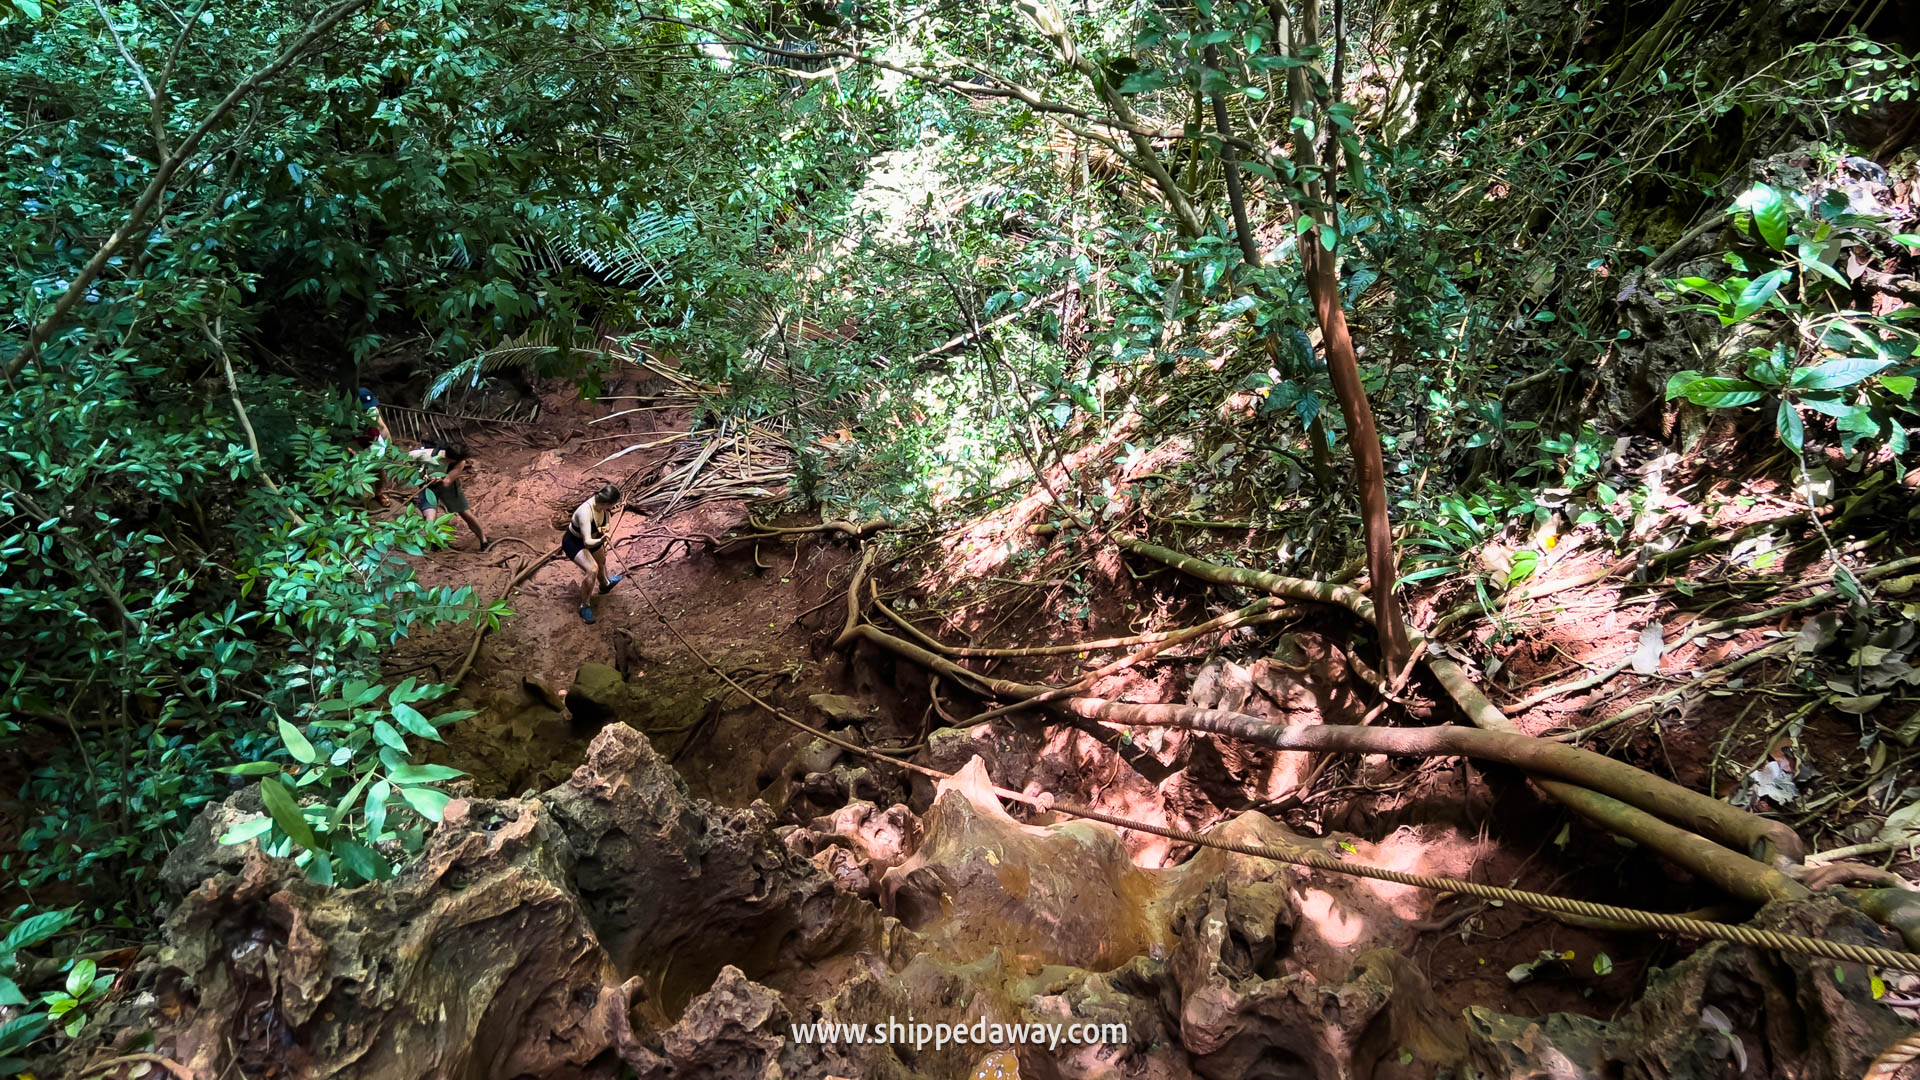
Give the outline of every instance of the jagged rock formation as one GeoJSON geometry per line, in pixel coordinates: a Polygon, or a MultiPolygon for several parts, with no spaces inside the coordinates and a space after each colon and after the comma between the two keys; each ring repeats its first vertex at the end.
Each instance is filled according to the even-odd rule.
{"type": "MultiPolygon", "coordinates": [[[[83,1038],[62,1063],[66,1073],[144,1038],[196,1074],[488,1080],[617,1076],[624,1067],[649,1080],[846,1076],[876,1079],[967,1076],[987,1049],[970,1043],[825,1044],[795,1038],[790,1024],[847,1023],[1127,1025],[1126,1043],[1008,1047],[1026,1078],[1355,1078],[1381,1076],[1723,1077],[1738,1053],[1756,1074],[1851,1080],[1902,1025],[1870,999],[1864,976],[1836,982],[1829,965],[1710,945],[1652,979],[1647,996],[1619,1020],[1442,1013],[1407,950],[1429,898],[1385,885],[1300,870],[1209,848],[1167,870],[1136,867],[1114,831],[1084,822],[1022,824],[1000,808],[981,759],[941,786],[927,814],[856,803],[804,826],[777,830],[766,808],[720,809],[694,799],[641,733],[616,721],[603,728],[574,776],[534,799],[454,801],[423,855],[396,879],[351,890],[325,890],[254,848],[185,847],[167,869],[174,880],[202,877],[167,923],[166,942],[110,1025],[115,1048],[83,1038]]],[[[1834,899],[1764,911],[1766,923],[1843,940],[1882,941],[1875,924],[1834,899]]],[[[1219,827],[1242,840],[1298,840],[1268,818],[1247,813],[1219,827]]],[[[209,837],[243,808],[209,810],[209,837]]]]}

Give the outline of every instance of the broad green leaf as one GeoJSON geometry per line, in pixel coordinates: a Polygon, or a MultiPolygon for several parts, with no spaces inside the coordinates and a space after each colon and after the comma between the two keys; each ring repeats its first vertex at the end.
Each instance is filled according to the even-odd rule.
{"type": "Polygon", "coordinates": [[[1920,249],[1920,234],[1906,233],[1904,234],[1894,234],[1890,236],[1892,240],[1912,248],[1920,249]]]}
{"type": "Polygon", "coordinates": [[[246,776],[262,776],[281,772],[281,765],[274,762],[250,762],[238,765],[216,768],[215,772],[226,774],[246,776]]]}
{"type": "Polygon", "coordinates": [[[316,837],[299,809],[292,793],[279,779],[265,779],[260,784],[262,800],[274,822],[295,844],[311,850],[318,847],[316,837]]]}
{"type": "Polygon", "coordinates": [[[223,845],[239,844],[255,838],[269,831],[273,826],[273,820],[269,817],[258,817],[234,825],[221,835],[218,842],[223,845]]]}
{"type": "Polygon", "coordinates": [[[329,832],[337,832],[341,825],[359,802],[365,790],[373,781],[375,774],[369,771],[361,777],[343,797],[338,801],[329,817],[329,832]]]}
{"type": "Polygon", "coordinates": [[[1796,398],[1796,403],[1828,416],[1838,418],[1849,415],[1856,407],[1852,404],[1834,397],[1815,395],[1801,395],[1796,398]]]}
{"type": "Polygon", "coordinates": [[[0,1006],[10,1006],[27,1005],[27,1000],[13,980],[0,975],[0,1006]]]}
{"type": "Polygon", "coordinates": [[[1705,278],[1694,276],[1678,279],[1674,284],[1682,289],[1699,292],[1723,304],[1730,303],[1732,297],[1724,287],[1705,278]]]}
{"type": "Polygon", "coordinates": [[[1796,455],[1802,453],[1804,442],[1804,426],[1802,420],[1793,404],[1783,400],[1779,403],[1776,421],[1777,432],[1783,444],[1796,455]]]}
{"type": "Polygon", "coordinates": [[[65,983],[67,993],[77,999],[84,999],[90,990],[98,967],[94,960],[84,958],[77,961],[69,971],[65,983]]]}
{"type": "Polygon", "coordinates": [[[417,699],[421,693],[416,687],[416,678],[409,675],[393,688],[388,695],[390,703],[403,704],[409,703],[417,699]]]}
{"type": "Polygon", "coordinates": [[[401,726],[413,734],[435,741],[441,741],[441,737],[425,717],[410,705],[402,703],[392,704],[391,710],[393,717],[401,726]]]}
{"type": "Polygon", "coordinates": [[[322,885],[331,886],[335,884],[334,872],[331,858],[327,851],[313,850],[309,852],[311,856],[304,869],[307,876],[312,880],[322,885]]]}
{"type": "Polygon", "coordinates": [[[466,774],[462,771],[448,766],[428,764],[429,765],[408,765],[389,770],[388,778],[394,785],[403,786],[430,783],[457,778],[466,774]]]}
{"type": "Polygon", "coordinates": [[[392,792],[392,787],[387,781],[381,780],[372,785],[367,792],[365,806],[366,835],[368,839],[379,842],[385,830],[388,808],[388,801],[392,792]]]}
{"type": "Polygon", "coordinates": [[[1775,250],[1783,250],[1791,231],[1788,201],[1781,192],[1768,185],[1760,184],[1748,195],[1756,229],[1762,239],[1775,250]]]}
{"type": "Polygon", "coordinates": [[[434,789],[422,787],[406,787],[399,789],[400,795],[414,810],[429,820],[437,823],[442,820],[444,809],[451,800],[449,796],[434,789]]]}
{"type": "Polygon", "coordinates": [[[437,729],[477,715],[479,710],[465,709],[467,710],[455,710],[433,716],[429,722],[437,729]]]}
{"type": "Polygon", "coordinates": [[[1685,388],[1685,397],[1694,404],[1712,408],[1724,408],[1750,404],[1759,400],[1765,396],[1765,390],[1756,384],[1744,379],[1721,377],[1705,377],[1694,381],[1685,388]]]}
{"type": "Polygon", "coordinates": [[[1604,976],[1610,974],[1613,969],[1613,963],[1611,959],[1606,953],[1602,952],[1595,955],[1592,962],[1592,969],[1596,975],[1604,976]]]}
{"type": "Polygon", "coordinates": [[[355,841],[342,839],[334,844],[334,853],[346,869],[366,881],[379,881],[391,876],[393,871],[391,864],[376,851],[355,841]]]}
{"type": "Polygon", "coordinates": [[[1891,365],[1893,361],[1866,357],[1846,357],[1796,371],[1791,383],[1796,389],[1815,390],[1841,389],[1859,383],[1891,365]]]}
{"type": "Polygon", "coordinates": [[[1749,283],[1743,290],[1734,308],[1732,319],[1738,321],[1748,318],[1759,310],[1791,276],[1791,272],[1783,268],[1776,268],[1749,283]]]}
{"type": "Polygon", "coordinates": [[[73,920],[73,909],[61,909],[38,913],[23,920],[12,929],[0,945],[0,953],[11,953],[43,943],[64,930],[73,920]]]}
{"type": "Polygon", "coordinates": [[[318,758],[315,749],[311,743],[301,732],[285,719],[279,719],[278,724],[279,733],[283,743],[295,760],[303,764],[311,764],[318,758]]]}
{"type": "MultiPolygon", "coordinates": [[[[1685,396],[1688,387],[1702,378],[1701,373],[1695,370],[1684,370],[1672,374],[1667,381],[1665,392],[1665,399],[1670,400],[1685,396]]],[[[1519,425],[1510,425],[1511,428],[1519,425]]]]}
{"type": "Polygon", "coordinates": [[[404,738],[391,724],[384,720],[376,720],[372,726],[374,738],[382,745],[402,754],[408,753],[408,748],[404,738]]]}
{"type": "Polygon", "coordinates": [[[1882,375],[1879,380],[1881,386],[1891,393],[1904,399],[1912,399],[1916,386],[1916,378],[1912,376],[1902,376],[1882,375]]]}
{"type": "Polygon", "coordinates": [[[50,1023],[49,1015],[42,1013],[29,1013],[0,1024],[0,1054],[12,1055],[20,1053],[40,1035],[50,1023]]]}

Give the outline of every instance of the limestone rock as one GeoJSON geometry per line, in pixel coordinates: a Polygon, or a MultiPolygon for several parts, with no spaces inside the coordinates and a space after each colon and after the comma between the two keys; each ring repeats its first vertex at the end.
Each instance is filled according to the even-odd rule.
{"type": "Polygon", "coordinates": [[[838,727],[850,725],[872,717],[872,710],[857,699],[843,695],[822,693],[811,695],[808,701],[828,718],[831,726],[838,727]]]}
{"type": "Polygon", "coordinates": [[[633,707],[632,693],[625,680],[612,666],[590,663],[581,665],[566,696],[568,711],[575,721],[588,728],[597,728],[619,719],[633,707]]]}

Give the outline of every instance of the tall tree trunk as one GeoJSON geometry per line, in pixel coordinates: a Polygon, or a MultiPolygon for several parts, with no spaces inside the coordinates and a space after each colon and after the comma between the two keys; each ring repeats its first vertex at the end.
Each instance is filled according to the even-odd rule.
{"type": "MultiPolygon", "coordinates": [[[[1315,219],[1316,228],[1300,236],[1299,249],[1316,318],[1321,328],[1329,374],[1345,420],[1355,465],[1355,483],[1364,525],[1371,598],[1375,604],[1385,677],[1393,681],[1408,661],[1409,638],[1396,598],[1397,567],[1384,480],[1384,462],[1378,433],[1362,380],[1339,292],[1336,256],[1319,240],[1319,228],[1336,228],[1337,219],[1325,194],[1331,190],[1331,174],[1327,187],[1310,180],[1303,185],[1305,198],[1298,211],[1315,219]]],[[[1298,25],[1289,25],[1282,2],[1272,4],[1277,37],[1296,57],[1304,46],[1318,44],[1318,0],[1305,0],[1298,25]]],[[[1303,67],[1289,70],[1289,90],[1293,115],[1310,119],[1315,107],[1303,67]]],[[[1311,139],[1297,132],[1292,157],[1303,170],[1316,164],[1317,156],[1311,139]]]]}
{"type": "Polygon", "coordinates": [[[1392,681],[1408,660],[1409,640],[1396,595],[1397,568],[1384,479],[1384,460],[1376,425],[1358,370],[1357,359],[1340,300],[1332,253],[1321,247],[1315,236],[1302,237],[1301,250],[1316,316],[1322,330],[1330,377],[1342,410],[1355,463],[1355,482],[1364,526],[1371,597],[1375,605],[1385,677],[1392,681]]]}

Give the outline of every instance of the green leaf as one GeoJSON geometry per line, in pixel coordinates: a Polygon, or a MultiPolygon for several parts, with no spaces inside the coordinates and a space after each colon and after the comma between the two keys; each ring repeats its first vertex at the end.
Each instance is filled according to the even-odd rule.
{"type": "Polygon", "coordinates": [[[1684,370],[1672,374],[1667,381],[1665,393],[1665,400],[1672,400],[1679,397],[1685,396],[1687,389],[1691,384],[1702,378],[1701,373],[1695,370],[1684,370]]]}
{"type": "Polygon", "coordinates": [[[262,800],[274,822],[294,843],[310,850],[318,848],[316,837],[300,811],[292,793],[283,782],[276,778],[261,781],[260,788],[262,800]]]}
{"type": "Polygon", "coordinates": [[[1893,361],[1866,357],[1844,357],[1809,368],[1797,369],[1792,378],[1792,386],[1798,389],[1815,390],[1841,389],[1858,383],[1890,366],[1893,361]]]}
{"type": "Polygon", "coordinates": [[[1459,572],[1459,567],[1450,563],[1446,565],[1435,566],[1416,571],[1400,578],[1398,584],[1402,586],[1407,584],[1439,577],[1459,572]]]}
{"type": "Polygon", "coordinates": [[[218,842],[223,845],[239,844],[255,838],[269,831],[273,826],[273,820],[269,817],[257,817],[234,825],[221,835],[218,842]]]}
{"type": "Polygon", "coordinates": [[[371,770],[361,777],[337,803],[329,818],[329,832],[338,831],[354,807],[360,800],[364,791],[372,783],[375,774],[371,770]]]}
{"type": "Polygon", "coordinates": [[[0,1054],[11,1055],[20,1053],[36,1039],[51,1022],[47,1014],[33,1013],[0,1024],[0,1054]]]}
{"type": "Polygon", "coordinates": [[[451,800],[449,796],[434,789],[421,787],[407,787],[399,789],[400,796],[420,815],[436,823],[442,820],[444,809],[451,800]]]}
{"type": "Polygon", "coordinates": [[[68,908],[38,913],[23,920],[11,930],[0,944],[0,953],[11,953],[40,944],[50,939],[66,928],[73,920],[73,909],[68,908]]]}
{"type": "Polygon", "coordinates": [[[215,768],[215,772],[226,774],[246,776],[263,776],[277,773],[281,771],[281,765],[276,762],[248,762],[240,765],[215,768]]]}
{"type": "Polygon", "coordinates": [[[318,758],[315,749],[311,743],[301,732],[285,719],[279,719],[278,727],[281,740],[295,760],[303,764],[311,764],[318,758]]]}
{"type": "Polygon", "coordinates": [[[304,871],[311,880],[330,887],[336,883],[331,858],[326,851],[312,850],[304,871]]]}
{"type": "Polygon", "coordinates": [[[1791,231],[1788,201],[1782,193],[1768,185],[1760,184],[1748,195],[1756,229],[1762,239],[1775,250],[1783,250],[1791,231]]]}
{"type": "Polygon", "coordinates": [[[1749,283],[1743,290],[1731,316],[1734,321],[1744,320],[1759,310],[1792,275],[1784,268],[1776,268],[1749,283]]]}
{"type": "Polygon", "coordinates": [[[1610,974],[1613,969],[1613,963],[1608,955],[1603,952],[1595,955],[1592,962],[1592,969],[1596,975],[1604,976],[1610,974]]]}
{"type": "Polygon", "coordinates": [[[348,871],[369,882],[383,880],[392,875],[393,869],[390,863],[376,851],[355,841],[343,839],[334,844],[334,853],[348,871]]]}
{"type": "Polygon", "coordinates": [[[10,1006],[27,1005],[27,1000],[13,980],[0,975],[0,1006],[10,1006]]]}
{"type": "Polygon", "coordinates": [[[1674,284],[1682,289],[1699,292],[1722,304],[1730,303],[1732,298],[1724,287],[1705,278],[1693,276],[1679,279],[1674,284]]]}
{"type": "Polygon", "coordinates": [[[1882,375],[1879,380],[1881,386],[1891,393],[1903,399],[1912,399],[1916,386],[1916,378],[1912,376],[1904,376],[1882,375]]]}
{"type": "Polygon", "coordinates": [[[91,988],[97,970],[96,961],[84,958],[77,961],[69,971],[65,983],[67,993],[77,999],[82,999],[91,988]]]}
{"type": "Polygon", "coordinates": [[[402,786],[423,784],[452,779],[466,775],[463,771],[448,766],[428,764],[430,765],[407,765],[389,770],[388,779],[395,785],[402,786]]]}
{"type": "Polygon", "coordinates": [[[384,720],[376,720],[372,726],[374,738],[381,744],[401,754],[408,754],[408,748],[404,737],[390,724],[384,720]]]}
{"type": "Polygon", "coordinates": [[[1802,419],[1794,405],[1784,400],[1779,403],[1776,420],[1777,433],[1783,444],[1796,455],[1803,453],[1804,439],[1804,427],[1802,419]]]}
{"type": "Polygon", "coordinates": [[[1338,231],[1329,225],[1322,225],[1319,229],[1319,237],[1322,248],[1327,251],[1334,251],[1338,243],[1338,231]]]}
{"type": "Polygon", "coordinates": [[[394,703],[391,708],[393,718],[406,730],[421,737],[436,741],[442,741],[441,737],[425,717],[410,705],[402,703],[394,703]]]}
{"type": "Polygon", "coordinates": [[[390,703],[399,704],[404,704],[412,702],[422,695],[422,690],[416,687],[416,679],[412,676],[408,676],[392,689],[388,695],[390,703]]]}
{"type": "Polygon", "coordinates": [[[1750,404],[1759,400],[1765,396],[1765,391],[1756,384],[1744,379],[1721,377],[1706,377],[1695,380],[1685,388],[1685,397],[1694,404],[1710,408],[1724,408],[1750,404]]]}
{"type": "Polygon", "coordinates": [[[1904,234],[1892,234],[1889,239],[1912,248],[1920,249],[1920,234],[1904,233],[1904,234]]]}
{"type": "Polygon", "coordinates": [[[367,792],[365,807],[366,835],[371,841],[379,842],[385,830],[388,810],[388,801],[392,792],[392,787],[387,781],[382,780],[375,783],[367,792]]]}

